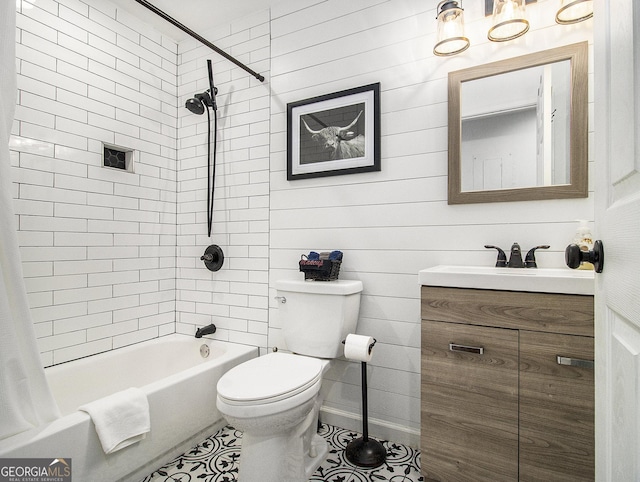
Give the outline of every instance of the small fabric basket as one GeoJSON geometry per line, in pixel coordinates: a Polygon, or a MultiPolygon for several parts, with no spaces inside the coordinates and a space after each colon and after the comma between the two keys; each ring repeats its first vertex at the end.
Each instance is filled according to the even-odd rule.
{"type": "Polygon", "coordinates": [[[304,273],[305,280],[328,281],[338,279],[339,272],[342,260],[331,260],[327,259],[319,260],[315,260],[301,259],[299,262],[299,270],[304,273]]]}

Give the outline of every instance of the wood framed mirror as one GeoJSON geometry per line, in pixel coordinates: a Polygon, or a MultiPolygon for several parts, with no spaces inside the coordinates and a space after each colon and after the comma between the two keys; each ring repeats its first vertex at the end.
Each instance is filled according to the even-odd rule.
{"type": "Polygon", "coordinates": [[[449,165],[448,204],[500,202],[588,197],[588,46],[586,41],[574,44],[449,73],[448,86],[448,159],[449,165]]]}

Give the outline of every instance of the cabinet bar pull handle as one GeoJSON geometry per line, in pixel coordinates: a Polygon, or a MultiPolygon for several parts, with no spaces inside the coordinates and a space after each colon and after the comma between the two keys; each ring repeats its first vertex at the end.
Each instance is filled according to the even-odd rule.
{"type": "Polygon", "coordinates": [[[570,366],[594,369],[594,361],[560,356],[561,355],[557,355],[557,362],[559,365],[570,366]]]}
{"type": "Polygon", "coordinates": [[[477,354],[481,355],[485,352],[483,347],[479,347],[469,346],[452,343],[450,343],[449,346],[449,350],[455,352],[465,352],[477,354]]]}

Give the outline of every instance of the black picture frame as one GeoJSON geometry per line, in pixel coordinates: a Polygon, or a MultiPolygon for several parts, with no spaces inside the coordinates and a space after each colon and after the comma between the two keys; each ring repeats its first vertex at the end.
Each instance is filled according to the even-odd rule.
{"type": "Polygon", "coordinates": [[[287,104],[287,180],[292,180],[368,172],[381,171],[380,152],[380,82],[307,99],[287,104]]]}

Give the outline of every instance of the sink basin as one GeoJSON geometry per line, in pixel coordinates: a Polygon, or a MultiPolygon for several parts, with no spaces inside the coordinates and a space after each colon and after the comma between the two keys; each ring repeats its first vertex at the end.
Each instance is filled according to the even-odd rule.
{"type": "Polygon", "coordinates": [[[503,268],[476,266],[449,266],[441,265],[419,271],[419,281],[421,285],[498,290],[539,292],[590,295],[594,295],[594,271],[582,270],[572,270],[568,268],[503,268]]]}

